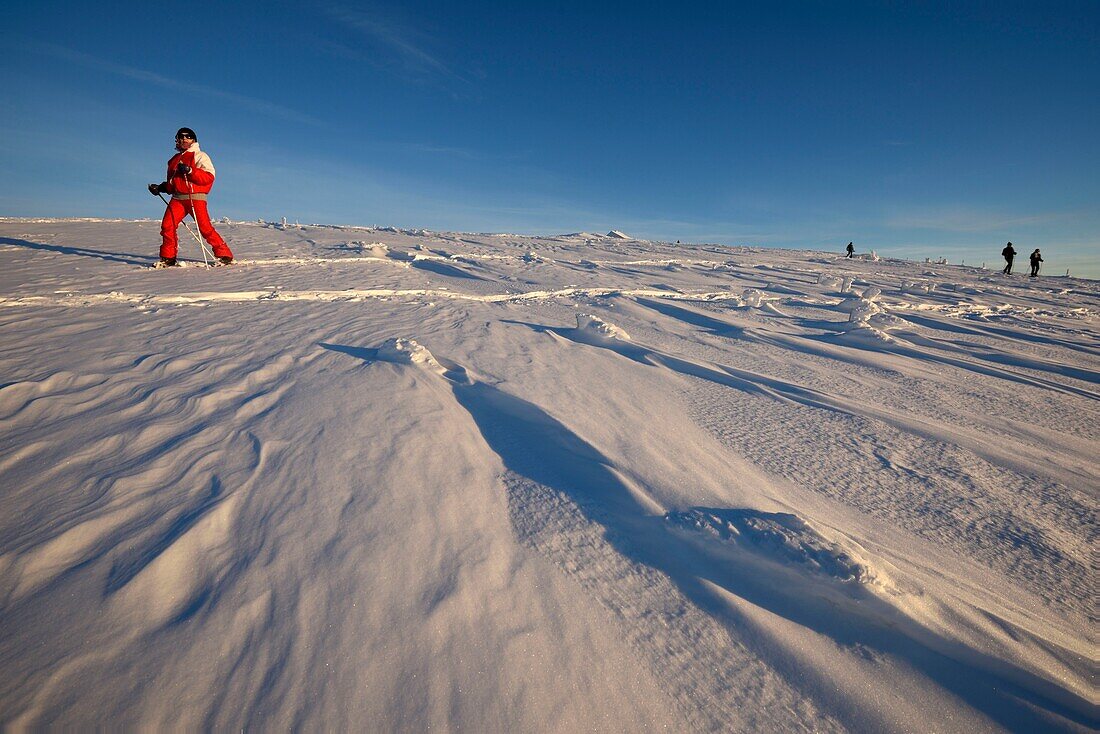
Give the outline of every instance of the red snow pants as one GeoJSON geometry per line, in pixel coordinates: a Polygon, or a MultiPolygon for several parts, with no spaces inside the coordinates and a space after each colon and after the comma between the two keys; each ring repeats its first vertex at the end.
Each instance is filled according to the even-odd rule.
{"type": "Polygon", "coordinates": [[[207,208],[207,202],[202,200],[181,200],[173,198],[169,203],[162,221],[161,230],[162,242],[159,255],[163,258],[176,258],[178,247],[177,228],[187,214],[191,214],[192,218],[197,222],[199,231],[205,241],[210,245],[215,257],[233,257],[231,250],[214,228],[210,220],[207,208]]]}

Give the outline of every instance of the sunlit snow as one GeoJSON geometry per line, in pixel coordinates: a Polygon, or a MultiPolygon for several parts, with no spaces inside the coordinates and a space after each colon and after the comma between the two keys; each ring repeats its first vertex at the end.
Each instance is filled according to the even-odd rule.
{"type": "Polygon", "coordinates": [[[253,222],[219,224],[239,263],[210,270],[184,248],[184,268],[156,270],[157,221],[0,219],[0,726],[15,729],[334,731],[1087,731],[1096,729],[1095,548],[1100,434],[1100,282],[1063,277],[1008,276],[976,268],[833,253],[642,242],[616,231],[542,237],[253,222]]]}

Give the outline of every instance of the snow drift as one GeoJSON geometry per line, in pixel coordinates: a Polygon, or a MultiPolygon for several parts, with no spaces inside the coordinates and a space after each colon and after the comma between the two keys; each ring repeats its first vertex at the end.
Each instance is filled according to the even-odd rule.
{"type": "Polygon", "coordinates": [[[970,268],[801,252],[637,242],[619,233],[541,238],[330,226],[228,222],[220,227],[240,259],[234,268],[154,270],[158,222],[4,219],[0,229],[0,726],[17,729],[238,729],[542,731],[1088,731],[1097,728],[1093,622],[1100,388],[1099,285],[1082,279],[1005,277],[970,268]]]}

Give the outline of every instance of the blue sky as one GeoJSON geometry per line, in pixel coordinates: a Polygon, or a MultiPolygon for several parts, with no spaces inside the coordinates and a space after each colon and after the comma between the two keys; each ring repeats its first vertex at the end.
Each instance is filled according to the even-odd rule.
{"type": "Polygon", "coordinates": [[[1100,274],[1100,3],[704,2],[427,2],[321,2],[287,3],[25,3],[0,15],[2,111],[0,115],[0,215],[158,217],[162,207],[143,187],[161,179],[177,127],[192,126],[219,170],[210,206],[212,216],[539,234],[620,229],[642,238],[841,250],[849,240],[885,255],[995,264],[1007,239],[1022,253],[1042,247],[1048,273],[1100,274]]]}

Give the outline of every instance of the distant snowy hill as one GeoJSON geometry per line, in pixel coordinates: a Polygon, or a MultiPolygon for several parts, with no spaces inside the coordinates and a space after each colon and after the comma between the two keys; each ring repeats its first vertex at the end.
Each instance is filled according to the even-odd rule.
{"type": "Polygon", "coordinates": [[[486,731],[1094,731],[1097,721],[1094,551],[1100,471],[1100,283],[1075,278],[1010,276],[971,267],[841,257],[835,253],[638,242],[620,232],[535,237],[311,225],[219,223],[239,264],[208,270],[181,229],[184,268],[155,270],[159,221],[1,219],[0,248],[0,725],[7,729],[486,731]]]}

